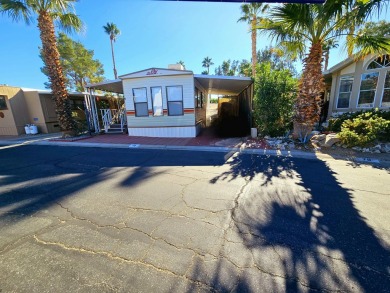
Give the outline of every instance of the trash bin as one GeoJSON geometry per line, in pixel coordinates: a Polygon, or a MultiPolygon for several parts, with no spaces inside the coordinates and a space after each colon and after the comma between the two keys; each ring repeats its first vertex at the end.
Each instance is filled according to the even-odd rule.
{"type": "Polygon", "coordinates": [[[253,138],[257,138],[257,128],[251,128],[251,137],[253,138]]]}
{"type": "Polygon", "coordinates": [[[26,134],[31,134],[30,127],[30,125],[26,125],[25,128],[24,126],[26,134]]]}
{"type": "Polygon", "coordinates": [[[37,126],[35,125],[30,125],[30,133],[33,134],[37,134],[38,132],[37,126]]]}

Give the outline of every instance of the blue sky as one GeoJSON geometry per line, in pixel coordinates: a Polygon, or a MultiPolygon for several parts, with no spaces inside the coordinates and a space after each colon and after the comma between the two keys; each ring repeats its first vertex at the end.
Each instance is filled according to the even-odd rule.
{"type": "MultiPolygon", "coordinates": [[[[203,58],[207,56],[211,57],[215,65],[220,65],[225,59],[250,59],[251,53],[251,42],[247,23],[236,23],[240,15],[240,4],[234,3],[201,3],[173,1],[124,0],[102,1],[82,0],[76,4],[76,11],[87,27],[84,33],[71,35],[73,39],[81,41],[86,48],[94,50],[96,58],[104,64],[105,74],[106,79],[113,79],[112,63],[109,38],[104,32],[102,26],[109,22],[114,22],[122,32],[115,44],[115,52],[118,75],[124,74],[152,67],[159,67],[166,68],[168,64],[175,63],[180,60],[184,61],[187,69],[200,73],[205,69],[200,66],[203,58]]],[[[12,21],[5,15],[0,15],[0,32],[3,41],[0,47],[0,62],[2,69],[0,73],[0,84],[42,89],[47,78],[39,71],[43,63],[38,56],[38,48],[40,44],[39,33],[35,23],[28,26],[22,22],[16,23],[12,21]]],[[[345,54],[335,49],[331,54],[330,67],[345,58],[345,54]]],[[[259,36],[257,44],[259,50],[272,43],[264,36],[259,36]]],[[[386,13],[383,13],[379,19],[386,19],[386,13]]],[[[214,74],[214,66],[210,72],[214,74]]]]}

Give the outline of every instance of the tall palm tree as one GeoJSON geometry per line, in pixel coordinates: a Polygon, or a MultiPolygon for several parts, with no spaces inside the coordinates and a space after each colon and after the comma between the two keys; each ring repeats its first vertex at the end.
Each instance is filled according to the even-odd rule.
{"type": "Polygon", "coordinates": [[[26,24],[30,24],[36,16],[38,23],[38,27],[40,31],[40,37],[42,44],[42,53],[44,62],[47,69],[53,96],[56,106],[56,111],[60,126],[62,131],[67,131],[74,132],[76,129],[76,125],[72,117],[68,94],[66,89],[65,80],[60,63],[60,57],[56,43],[55,24],[66,31],[80,31],[82,28],[82,21],[76,16],[73,4],[77,0],[0,0],[0,12],[7,15],[16,21],[23,20],[26,24]]]}
{"type": "Polygon", "coordinates": [[[330,55],[330,50],[338,47],[339,45],[336,40],[337,39],[332,38],[327,40],[323,43],[323,47],[324,63],[324,70],[327,70],[328,68],[329,59],[330,55]]]}
{"type": "Polygon", "coordinates": [[[184,61],[180,60],[176,63],[182,65],[183,68],[186,69],[184,61]]]}
{"type": "Polygon", "coordinates": [[[256,28],[258,24],[259,20],[261,20],[260,14],[265,13],[269,8],[269,4],[257,3],[252,3],[246,4],[241,5],[241,9],[242,17],[238,19],[238,22],[246,22],[250,24],[251,35],[252,47],[252,75],[254,78],[256,73],[255,69],[257,62],[257,57],[256,53],[257,53],[256,47],[257,37],[257,32],[256,28]]]}
{"type": "Polygon", "coordinates": [[[116,80],[117,78],[117,73],[114,54],[113,42],[115,42],[118,35],[120,35],[120,31],[114,23],[108,23],[104,26],[103,27],[105,31],[109,36],[111,45],[112,57],[113,62],[113,66],[114,76],[116,80]]]}
{"type": "Polygon", "coordinates": [[[213,61],[212,63],[212,58],[209,58],[207,55],[207,58],[206,56],[202,62],[202,67],[208,68],[207,69],[207,74],[209,74],[209,70],[210,66],[214,65],[213,61]]]}
{"type": "Polygon", "coordinates": [[[303,60],[303,73],[299,85],[299,94],[295,104],[294,125],[294,132],[305,143],[314,124],[319,121],[321,97],[324,87],[322,68],[323,49],[330,40],[338,41],[343,36],[349,37],[346,42],[353,42],[355,47],[358,52],[355,56],[360,57],[372,53],[383,53],[390,50],[390,41],[384,37],[361,35],[356,35],[350,30],[351,26],[358,27],[377,9],[381,9],[381,0],[369,0],[365,1],[345,0],[338,1],[328,0],[324,5],[286,4],[273,8],[268,19],[263,19],[258,28],[264,32],[268,33],[278,44],[282,43],[285,48],[298,50],[302,52],[308,52],[303,60]]]}

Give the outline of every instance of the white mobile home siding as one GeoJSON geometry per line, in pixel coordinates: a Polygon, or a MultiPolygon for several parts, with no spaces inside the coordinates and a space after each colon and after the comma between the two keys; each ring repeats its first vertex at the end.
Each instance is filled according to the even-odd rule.
{"type": "Polygon", "coordinates": [[[157,136],[190,137],[194,136],[192,128],[195,128],[194,91],[194,79],[193,74],[186,74],[184,75],[176,75],[156,76],[140,77],[123,79],[123,88],[126,101],[127,121],[128,125],[129,135],[141,135],[142,133],[146,136],[157,136]],[[166,86],[183,86],[183,101],[184,115],[180,116],[168,116],[167,105],[166,86]],[[149,117],[136,117],[134,113],[134,103],[132,91],[133,88],[141,88],[146,87],[149,114],[149,117]],[[162,87],[163,104],[164,116],[153,116],[153,113],[150,88],[158,86],[162,87]],[[161,129],[154,131],[150,128],[177,128],[176,134],[174,129],[164,131],[161,129]],[[183,127],[190,127],[189,132],[183,131],[183,127]]]}

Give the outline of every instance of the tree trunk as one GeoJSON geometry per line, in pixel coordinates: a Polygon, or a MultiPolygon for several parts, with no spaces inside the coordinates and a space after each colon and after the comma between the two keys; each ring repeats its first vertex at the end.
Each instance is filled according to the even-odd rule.
{"type": "Polygon", "coordinates": [[[70,133],[74,133],[76,129],[76,125],[72,117],[69,100],[61,65],[59,52],[57,46],[54,27],[53,20],[49,13],[45,11],[40,11],[38,18],[38,27],[40,31],[40,36],[42,44],[42,52],[45,65],[47,69],[54,101],[56,105],[56,112],[61,130],[70,133]]]}
{"type": "Polygon", "coordinates": [[[303,142],[307,142],[308,135],[315,123],[319,121],[320,111],[321,96],[324,90],[324,82],[322,72],[322,47],[321,43],[316,43],[311,46],[308,56],[304,60],[304,67],[302,76],[299,85],[299,93],[294,108],[295,111],[294,116],[294,136],[299,138],[303,142]]]}
{"type": "Polygon", "coordinates": [[[256,32],[256,28],[257,20],[256,16],[253,16],[251,24],[251,29],[252,29],[251,33],[252,45],[252,77],[255,78],[256,72],[257,57],[256,52],[257,30],[256,32]]]}
{"type": "Polygon", "coordinates": [[[117,78],[117,73],[115,61],[114,52],[113,44],[113,40],[114,39],[110,38],[111,44],[112,56],[113,62],[113,66],[114,76],[116,80],[117,78]]]}
{"type": "Polygon", "coordinates": [[[325,58],[324,63],[324,70],[327,70],[328,69],[329,55],[329,49],[327,49],[324,53],[324,60],[325,58]]]}

